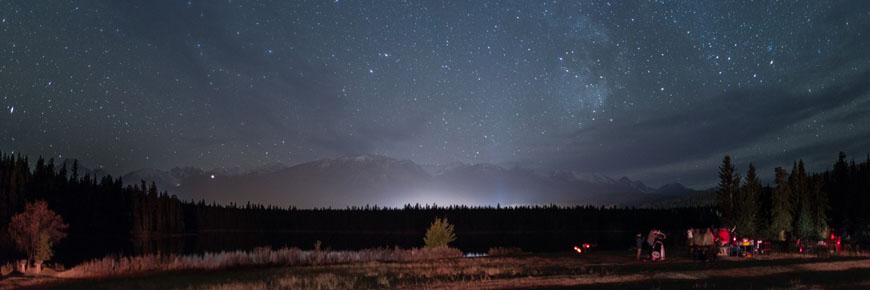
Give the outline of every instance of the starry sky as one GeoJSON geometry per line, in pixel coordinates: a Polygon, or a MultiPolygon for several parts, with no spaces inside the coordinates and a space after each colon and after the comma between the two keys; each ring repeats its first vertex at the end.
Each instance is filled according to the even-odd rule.
{"type": "Polygon", "coordinates": [[[278,162],[289,165],[325,158],[366,153],[411,160],[421,164],[488,163],[631,177],[655,185],[677,182],[696,187],[713,187],[722,155],[731,154],[742,171],[752,161],[767,178],[775,166],[790,166],[793,160],[803,158],[811,171],[829,168],[840,150],[862,159],[870,147],[870,1],[351,1],[249,1],[237,0],[187,1],[147,0],[40,1],[0,0],[0,151],[81,160],[88,166],[118,173],[143,168],[166,169],[177,166],[252,168],[278,162]]]}

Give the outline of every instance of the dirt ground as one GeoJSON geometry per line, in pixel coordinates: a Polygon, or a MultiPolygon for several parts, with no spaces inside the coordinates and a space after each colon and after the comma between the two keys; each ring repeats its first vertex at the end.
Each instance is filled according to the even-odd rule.
{"type": "Polygon", "coordinates": [[[7,277],[0,281],[0,289],[19,288],[92,289],[303,289],[361,289],[384,288],[415,289],[497,289],[522,288],[658,289],[870,289],[870,257],[840,256],[821,258],[796,255],[779,255],[742,259],[727,259],[711,262],[693,261],[683,257],[672,257],[662,262],[637,262],[629,252],[594,252],[581,254],[570,252],[546,254],[525,254],[503,257],[460,258],[406,263],[386,263],[376,262],[327,266],[251,268],[211,271],[197,271],[162,273],[99,279],[63,279],[46,276],[7,277]]]}

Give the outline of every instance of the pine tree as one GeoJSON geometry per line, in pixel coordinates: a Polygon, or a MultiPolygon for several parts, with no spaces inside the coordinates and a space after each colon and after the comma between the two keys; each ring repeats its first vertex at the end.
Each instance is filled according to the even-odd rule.
{"type": "Polygon", "coordinates": [[[719,175],[720,179],[719,186],[717,193],[717,203],[722,215],[722,223],[730,225],[735,223],[735,204],[740,184],[740,177],[731,162],[731,157],[727,155],[723,158],[723,162],[719,169],[719,175]]]}
{"type": "Polygon", "coordinates": [[[811,185],[810,190],[813,201],[812,221],[815,228],[815,233],[818,238],[824,238],[828,229],[828,217],[827,213],[830,209],[828,198],[827,194],[822,190],[823,186],[823,178],[820,176],[814,176],[810,181],[811,185]]]}
{"type": "Polygon", "coordinates": [[[759,205],[760,204],[761,184],[757,177],[754,165],[750,164],[745,178],[745,182],[739,193],[739,197],[736,203],[736,222],[737,230],[748,235],[755,235],[760,232],[758,228],[760,224],[758,220],[760,208],[759,205]]]}
{"type": "Polygon", "coordinates": [[[849,172],[849,165],[846,159],[846,153],[840,152],[837,160],[833,167],[833,171],[828,179],[829,183],[825,184],[826,189],[830,195],[830,202],[832,206],[838,209],[837,211],[832,211],[832,221],[836,224],[844,225],[852,223],[851,216],[852,205],[855,201],[854,197],[849,195],[849,184],[851,180],[849,172]]]}
{"type": "Polygon", "coordinates": [[[771,223],[769,228],[771,236],[778,240],[785,241],[785,231],[791,230],[793,218],[792,214],[791,191],[789,185],[786,170],[778,166],[775,170],[775,184],[776,186],[771,195],[771,223]]]}
{"type": "Polygon", "coordinates": [[[813,206],[814,202],[810,197],[808,178],[803,162],[801,159],[795,168],[794,166],[789,178],[793,206],[793,214],[794,218],[793,231],[799,238],[809,238],[814,237],[815,228],[812,216],[813,206]]]}
{"type": "Polygon", "coordinates": [[[811,202],[807,198],[807,194],[802,194],[799,199],[800,203],[799,203],[794,227],[794,231],[799,238],[815,238],[815,228],[812,216],[811,206],[811,202]]]}

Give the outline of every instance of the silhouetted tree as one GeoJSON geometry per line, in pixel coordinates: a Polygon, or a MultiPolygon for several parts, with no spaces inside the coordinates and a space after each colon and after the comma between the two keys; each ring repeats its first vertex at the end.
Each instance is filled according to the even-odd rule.
{"type": "Polygon", "coordinates": [[[812,202],[813,207],[811,209],[811,221],[814,228],[814,232],[815,238],[822,239],[827,235],[828,227],[828,217],[827,213],[830,209],[828,198],[827,194],[822,190],[823,186],[823,178],[820,176],[813,176],[810,180],[809,193],[810,193],[809,197],[812,202]]]}
{"type": "Polygon", "coordinates": [[[775,184],[776,186],[771,195],[771,224],[769,229],[772,236],[776,239],[782,241],[786,240],[785,232],[791,229],[793,220],[792,213],[791,193],[790,192],[787,172],[782,167],[777,167],[775,170],[775,184]]]}
{"type": "Polygon", "coordinates": [[[745,177],[745,182],[739,193],[739,197],[735,203],[736,207],[735,211],[736,215],[735,219],[737,230],[745,234],[753,236],[760,233],[759,228],[760,224],[758,219],[760,208],[760,196],[762,189],[760,181],[757,177],[755,168],[751,163],[745,177]]]}
{"type": "Polygon", "coordinates": [[[818,204],[813,198],[813,193],[810,193],[809,178],[805,170],[804,162],[801,159],[793,168],[789,178],[789,183],[792,197],[794,222],[793,231],[799,238],[805,238],[814,239],[819,236],[814,219],[814,212],[818,204]]]}
{"type": "Polygon", "coordinates": [[[740,176],[736,171],[731,161],[730,156],[726,155],[723,159],[722,165],[719,168],[719,177],[720,179],[717,192],[717,203],[722,215],[722,221],[724,224],[733,225],[735,221],[735,201],[738,194],[740,183],[740,176]]]}

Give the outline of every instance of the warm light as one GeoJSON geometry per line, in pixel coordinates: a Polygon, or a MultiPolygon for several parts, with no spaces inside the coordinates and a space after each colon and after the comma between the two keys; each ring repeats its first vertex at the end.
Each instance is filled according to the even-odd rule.
{"type": "Polygon", "coordinates": [[[574,246],[574,250],[578,253],[581,253],[582,255],[582,249],[580,247],[574,246]]]}
{"type": "Polygon", "coordinates": [[[586,243],[585,244],[584,242],[583,247],[588,249],[589,247],[590,249],[590,244],[586,243]]]}

